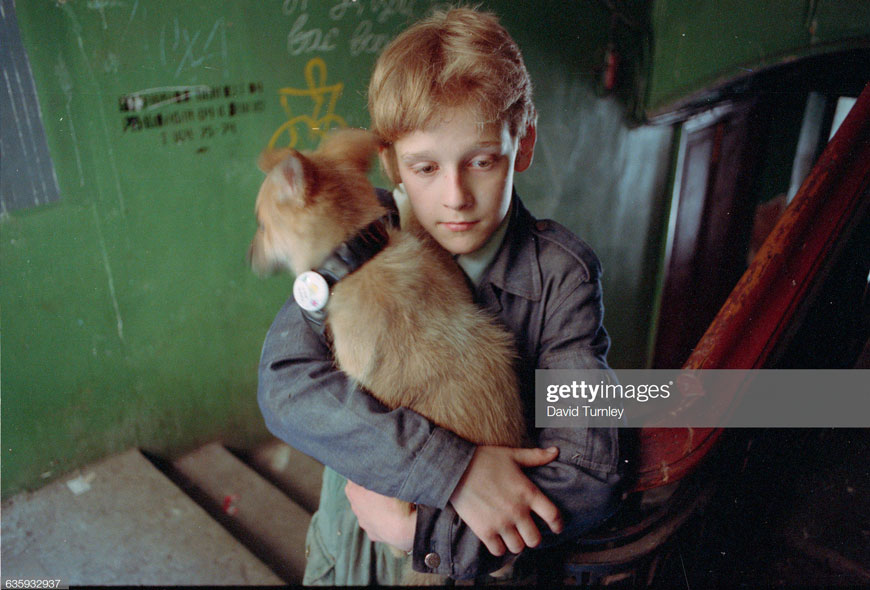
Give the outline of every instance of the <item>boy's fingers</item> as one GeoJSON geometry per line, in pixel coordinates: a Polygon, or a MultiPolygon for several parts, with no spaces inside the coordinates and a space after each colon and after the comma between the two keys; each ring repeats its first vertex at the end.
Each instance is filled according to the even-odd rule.
{"type": "MultiPolygon", "coordinates": [[[[538,515],[549,527],[556,534],[561,533],[564,527],[558,508],[537,488],[536,492],[529,504],[530,510],[538,515]]],[[[532,448],[513,449],[513,459],[520,467],[531,467],[544,465],[558,458],[559,449],[555,447],[550,447],[546,449],[532,448]]],[[[529,538],[523,535],[527,545],[532,546],[529,542],[529,538]]],[[[535,545],[541,540],[538,534],[538,540],[535,545]]]]}
{"type": "Polygon", "coordinates": [[[510,530],[502,533],[501,537],[508,551],[514,554],[520,553],[526,546],[526,542],[515,527],[510,530]]]}
{"type": "Polygon", "coordinates": [[[493,535],[488,537],[481,539],[491,554],[497,557],[502,555],[506,552],[506,547],[501,537],[497,535],[493,535]]]}
{"type": "Polygon", "coordinates": [[[551,447],[547,449],[533,448],[523,448],[513,449],[513,460],[522,467],[532,467],[544,465],[551,462],[558,457],[558,447],[551,447]]]}
{"type": "Polygon", "coordinates": [[[534,522],[531,518],[527,518],[517,524],[517,530],[521,536],[526,547],[536,547],[541,542],[542,538],[541,534],[534,522]]]}
{"type": "Polygon", "coordinates": [[[549,527],[553,533],[558,534],[562,532],[564,525],[558,508],[543,494],[539,493],[535,497],[530,504],[531,511],[537,514],[549,527]]]}
{"type": "Polygon", "coordinates": [[[526,547],[538,546],[542,538],[541,532],[531,514],[537,514],[550,529],[558,534],[563,530],[561,518],[557,508],[523,472],[521,468],[545,465],[558,457],[558,449],[516,448],[489,446],[479,446],[476,451],[468,468],[450,498],[457,512],[493,555],[502,556],[508,548],[512,553],[518,553],[526,547]]]}

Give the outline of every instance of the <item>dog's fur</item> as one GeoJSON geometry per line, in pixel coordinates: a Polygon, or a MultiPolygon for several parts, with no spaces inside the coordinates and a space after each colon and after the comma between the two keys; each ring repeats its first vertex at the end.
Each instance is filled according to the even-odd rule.
{"type": "MultiPolygon", "coordinates": [[[[514,365],[515,354],[512,335],[474,304],[466,279],[452,257],[423,232],[390,229],[388,245],[370,261],[335,285],[326,307],[327,323],[337,366],[386,406],[406,406],[473,443],[517,447],[525,444],[526,431],[514,365]]],[[[249,257],[255,269],[262,272],[284,268],[296,274],[319,267],[333,249],[386,212],[365,176],[378,146],[374,137],[363,130],[345,130],[328,137],[317,151],[304,154],[288,149],[262,154],[259,165],[267,175],[257,198],[256,212],[260,227],[250,247],[249,257]]]]}

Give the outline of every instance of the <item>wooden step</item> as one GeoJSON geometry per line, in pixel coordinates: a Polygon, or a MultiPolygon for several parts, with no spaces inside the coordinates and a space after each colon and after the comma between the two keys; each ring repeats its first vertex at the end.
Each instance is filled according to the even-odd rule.
{"type": "Polygon", "coordinates": [[[2,504],[2,588],[8,580],[60,580],[60,585],[135,585],[158,586],[185,585],[276,585],[282,580],[159,471],[138,450],[134,449],[91,465],[37,491],[17,495],[2,504]]]}
{"type": "Polygon", "coordinates": [[[300,506],[221,445],[213,442],[172,462],[173,478],[192,498],[203,506],[212,516],[281,577],[285,582],[294,584],[301,582],[305,564],[305,536],[311,517],[310,513],[300,506]]]}

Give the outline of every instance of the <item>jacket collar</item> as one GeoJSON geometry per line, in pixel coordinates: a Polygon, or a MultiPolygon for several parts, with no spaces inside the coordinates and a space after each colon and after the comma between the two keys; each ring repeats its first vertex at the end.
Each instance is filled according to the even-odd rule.
{"type": "Polygon", "coordinates": [[[537,257],[537,246],[532,230],[535,220],[522,203],[514,190],[511,218],[504,240],[488,272],[483,276],[479,290],[487,283],[503,291],[534,301],[540,300],[542,293],[541,272],[537,257]]]}

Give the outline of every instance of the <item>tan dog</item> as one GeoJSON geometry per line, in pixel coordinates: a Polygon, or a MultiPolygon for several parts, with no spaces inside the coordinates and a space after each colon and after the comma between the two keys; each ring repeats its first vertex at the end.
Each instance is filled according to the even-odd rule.
{"type": "MultiPolygon", "coordinates": [[[[464,276],[452,257],[432,240],[416,232],[389,229],[389,243],[369,261],[334,285],[326,306],[327,326],[338,367],[389,408],[408,407],[473,443],[522,447],[527,436],[514,366],[513,336],[475,305],[464,276]]],[[[251,263],[258,272],[285,268],[297,275],[319,267],[334,249],[386,213],[365,175],[378,146],[374,137],[363,130],[345,130],[328,137],[317,151],[304,154],[288,149],[262,154],[259,165],[267,175],[257,198],[256,212],[260,227],[250,248],[251,263]]]]}

